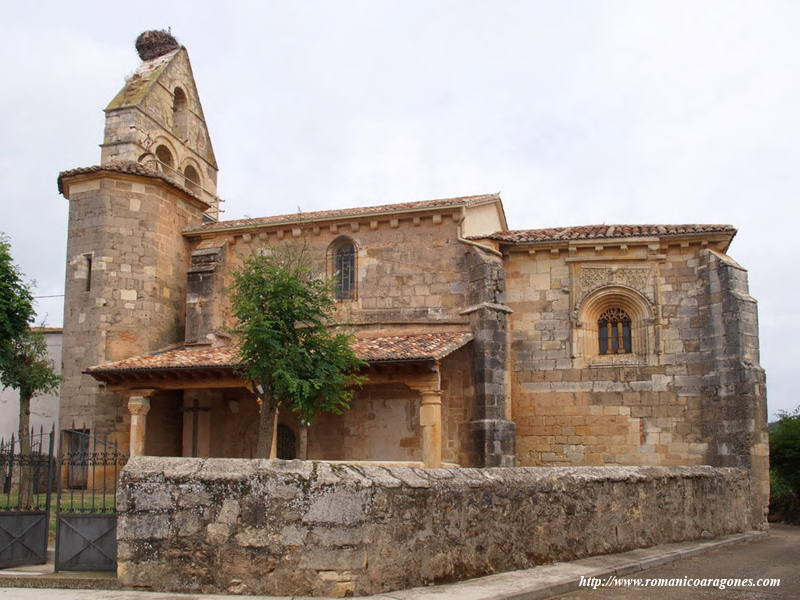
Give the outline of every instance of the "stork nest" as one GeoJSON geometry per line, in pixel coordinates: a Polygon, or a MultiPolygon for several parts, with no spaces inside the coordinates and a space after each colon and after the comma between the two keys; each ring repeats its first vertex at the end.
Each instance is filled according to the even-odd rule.
{"type": "Polygon", "coordinates": [[[142,33],[138,36],[135,43],[135,47],[140,57],[144,61],[151,60],[164,55],[178,48],[179,44],[174,36],[168,30],[150,30],[142,33]]]}

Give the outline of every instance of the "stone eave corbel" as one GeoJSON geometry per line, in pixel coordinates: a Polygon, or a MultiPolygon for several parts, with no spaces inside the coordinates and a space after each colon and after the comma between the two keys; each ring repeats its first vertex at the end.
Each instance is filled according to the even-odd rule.
{"type": "Polygon", "coordinates": [[[482,302],[471,306],[459,312],[459,315],[467,315],[484,309],[511,314],[515,311],[506,305],[486,302],[482,302]]]}

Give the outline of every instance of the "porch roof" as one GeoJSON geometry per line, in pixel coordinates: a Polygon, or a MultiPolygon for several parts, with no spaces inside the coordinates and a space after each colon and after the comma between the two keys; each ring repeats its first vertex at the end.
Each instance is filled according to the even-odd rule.
{"type": "MultiPolygon", "coordinates": [[[[220,347],[211,347],[207,345],[182,343],[169,346],[156,351],[118,361],[90,367],[85,372],[98,378],[105,374],[123,374],[127,372],[142,371],[233,370],[238,364],[237,347],[235,343],[220,347]]],[[[472,340],[472,334],[468,332],[451,332],[443,332],[370,337],[365,336],[357,337],[353,345],[355,352],[361,359],[371,363],[438,360],[453,352],[472,340]]]]}

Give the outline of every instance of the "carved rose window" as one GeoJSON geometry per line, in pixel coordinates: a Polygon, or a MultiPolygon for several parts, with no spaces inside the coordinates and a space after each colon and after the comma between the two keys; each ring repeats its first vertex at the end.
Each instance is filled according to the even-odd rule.
{"type": "Polygon", "coordinates": [[[598,320],[599,350],[599,354],[603,355],[614,354],[624,354],[632,352],[631,319],[625,311],[620,308],[608,308],[600,316],[598,320]]]}

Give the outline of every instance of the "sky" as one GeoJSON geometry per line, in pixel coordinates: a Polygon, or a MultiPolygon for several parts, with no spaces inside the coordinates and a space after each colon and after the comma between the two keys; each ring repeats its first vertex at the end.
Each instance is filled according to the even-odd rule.
{"type": "Polygon", "coordinates": [[[0,92],[0,177],[4,188],[0,229],[11,238],[13,255],[27,277],[35,282],[38,298],[39,323],[61,325],[68,203],[55,189],[58,171],[98,163],[103,131],[103,108],[140,63],[132,44],[142,30],[168,27],[189,52],[220,169],[219,187],[228,219],[496,192],[501,193],[510,226],[516,229],[600,223],[733,223],[739,230],[729,253],[749,270],[751,294],[759,300],[762,364],[767,370],[770,417],[800,405],[793,383],[800,352],[800,312],[796,298],[800,274],[787,262],[797,249],[800,178],[800,3],[792,1],[582,1],[440,0],[157,2],[5,2],[0,37],[3,83],[0,92]]]}

